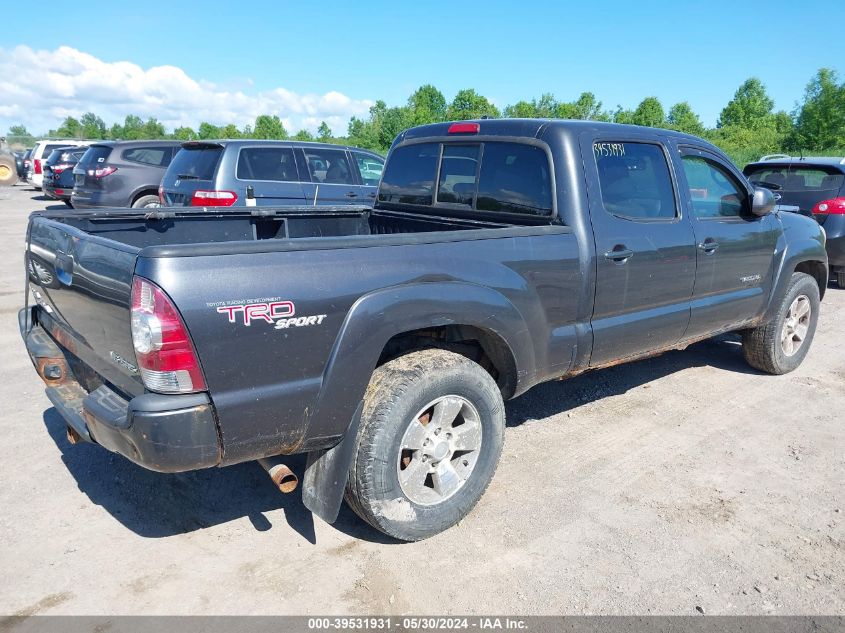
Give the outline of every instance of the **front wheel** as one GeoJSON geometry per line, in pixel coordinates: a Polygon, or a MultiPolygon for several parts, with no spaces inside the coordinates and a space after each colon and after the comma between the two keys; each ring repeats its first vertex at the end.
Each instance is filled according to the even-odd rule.
{"type": "Polygon", "coordinates": [[[458,354],[440,349],[429,349],[407,354],[385,364],[375,371],[365,396],[356,450],[350,469],[345,498],[352,509],[375,528],[395,538],[406,541],[421,540],[448,529],[469,513],[485,491],[495,472],[503,445],[505,420],[503,399],[495,381],[482,367],[458,354]]]}
{"type": "Polygon", "coordinates": [[[814,278],[804,273],[793,273],[792,278],[775,316],[769,323],[744,331],[742,339],[743,353],[746,360],[752,367],[767,373],[778,375],[788,373],[799,366],[808,352],[816,329],[820,304],[819,288],[814,278]]]}

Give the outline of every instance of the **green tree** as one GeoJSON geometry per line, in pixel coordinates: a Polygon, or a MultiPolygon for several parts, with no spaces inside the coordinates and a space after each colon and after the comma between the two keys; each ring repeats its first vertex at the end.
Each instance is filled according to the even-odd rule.
{"type": "Polygon", "coordinates": [[[332,137],[332,130],[325,121],[322,121],[318,129],[317,136],[320,141],[325,142],[329,141],[332,137]]]}
{"type": "Polygon", "coordinates": [[[64,138],[82,138],[82,127],[77,119],[67,116],[56,131],[56,136],[64,138]]]}
{"type": "Polygon", "coordinates": [[[430,84],[426,84],[417,89],[409,98],[407,105],[410,111],[410,119],[413,125],[418,125],[444,121],[447,115],[447,105],[445,97],[437,88],[430,84]]]}
{"type": "Polygon", "coordinates": [[[262,139],[271,139],[282,140],[288,138],[288,133],[278,116],[260,115],[256,118],[253,133],[253,138],[262,139]]]}
{"type": "Polygon", "coordinates": [[[589,120],[606,121],[610,120],[610,115],[602,110],[602,102],[598,100],[592,92],[583,92],[574,102],[558,103],[555,112],[555,116],[562,118],[585,120],[589,120]]]}
{"type": "Polygon", "coordinates": [[[136,140],[144,138],[144,122],[139,116],[129,114],[125,118],[122,130],[122,138],[125,140],[136,140]]]}
{"type": "Polygon", "coordinates": [[[836,71],[828,68],[821,68],[806,86],[803,102],[796,112],[795,139],[799,147],[814,150],[826,151],[845,148],[845,83],[839,84],[836,71]]]}
{"type": "Polygon", "coordinates": [[[156,119],[151,117],[143,124],[142,131],[142,138],[147,139],[161,139],[166,137],[166,131],[163,125],[156,119]]]}
{"type": "Polygon", "coordinates": [[[241,137],[241,133],[235,124],[228,124],[220,130],[221,137],[227,139],[237,139],[241,137]]]}
{"type": "Polygon", "coordinates": [[[17,124],[19,125],[11,125],[8,132],[8,136],[18,136],[27,137],[31,136],[24,125],[17,124]]]}
{"type": "Polygon", "coordinates": [[[737,90],[733,98],[721,112],[717,125],[719,128],[733,125],[750,129],[756,128],[770,123],[774,102],[768,95],[762,82],[757,77],[752,77],[744,82],[737,90]]]}
{"type": "Polygon", "coordinates": [[[670,108],[667,119],[668,124],[670,128],[678,131],[698,136],[702,136],[705,132],[705,128],[698,115],[692,109],[688,102],[684,101],[675,104],[670,108]]]}
{"type": "Polygon", "coordinates": [[[498,118],[500,114],[497,108],[485,97],[476,93],[475,89],[464,89],[459,91],[447,109],[447,118],[450,120],[463,120],[478,119],[483,117],[494,118],[498,118]]]}
{"type": "Polygon", "coordinates": [[[293,137],[293,140],[300,141],[313,141],[315,136],[307,130],[303,129],[297,132],[293,137]]]}
{"type": "Polygon", "coordinates": [[[365,121],[356,117],[352,117],[349,122],[347,130],[347,136],[349,144],[358,147],[375,150],[382,149],[379,143],[374,126],[371,121],[365,121]]]}
{"type": "Polygon", "coordinates": [[[192,128],[188,127],[179,127],[174,130],[172,135],[174,139],[179,140],[185,141],[194,140],[198,138],[197,134],[192,128]]]}
{"type": "Polygon", "coordinates": [[[619,104],[616,109],[611,116],[612,121],[616,123],[625,124],[634,124],[634,113],[632,110],[624,109],[619,104]]]}
{"type": "Polygon", "coordinates": [[[646,97],[637,107],[634,111],[632,117],[632,123],[636,125],[652,127],[663,127],[666,123],[665,113],[662,105],[658,99],[653,97],[646,97]]]}
{"type": "Polygon", "coordinates": [[[503,111],[503,116],[510,118],[539,118],[536,102],[530,102],[522,100],[514,104],[505,107],[503,111]]]}
{"type": "Polygon", "coordinates": [[[91,112],[84,113],[80,120],[82,137],[86,139],[102,139],[106,138],[106,126],[103,119],[91,112]]]}
{"type": "Polygon", "coordinates": [[[120,140],[124,138],[123,126],[118,123],[114,123],[109,129],[107,133],[107,138],[113,140],[120,140]]]}
{"type": "Polygon", "coordinates": [[[220,138],[220,129],[216,126],[210,123],[206,122],[201,122],[198,131],[197,138],[204,140],[211,139],[220,138]]]}

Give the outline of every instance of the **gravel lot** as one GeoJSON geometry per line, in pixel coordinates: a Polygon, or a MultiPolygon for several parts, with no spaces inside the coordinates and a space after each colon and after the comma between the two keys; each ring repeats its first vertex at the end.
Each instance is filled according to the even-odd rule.
{"type": "Polygon", "coordinates": [[[505,451],[496,477],[475,511],[456,528],[419,544],[394,544],[363,524],[345,507],[334,527],[312,519],[297,494],[281,496],[256,463],[179,475],[153,474],[94,445],[72,446],[65,440],[64,425],[45,396],[20,339],[15,315],[23,302],[23,244],[28,213],[52,204],[26,185],[0,189],[0,259],[0,435],[4,443],[0,469],[0,614],[444,614],[506,613],[523,614],[836,614],[845,611],[845,425],[844,290],[828,288],[814,345],[801,369],[779,378],[759,374],[744,365],[737,337],[725,337],[653,359],[540,386],[509,404],[505,451]]]}

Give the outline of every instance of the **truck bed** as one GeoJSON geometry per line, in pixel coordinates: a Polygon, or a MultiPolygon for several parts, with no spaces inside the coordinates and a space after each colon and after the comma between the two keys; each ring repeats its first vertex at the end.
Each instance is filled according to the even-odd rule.
{"type": "Polygon", "coordinates": [[[484,220],[468,220],[403,212],[377,211],[365,206],[315,207],[314,206],[241,209],[220,211],[197,210],[175,211],[169,208],[143,213],[127,209],[103,209],[89,212],[67,211],[42,213],[43,217],[71,226],[91,235],[96,235],[141,249],[149,246],[187,244],[209,244],[225,242],[251,242],[308,238],[364,236],[504,228],[514,225],[484,220]]]}

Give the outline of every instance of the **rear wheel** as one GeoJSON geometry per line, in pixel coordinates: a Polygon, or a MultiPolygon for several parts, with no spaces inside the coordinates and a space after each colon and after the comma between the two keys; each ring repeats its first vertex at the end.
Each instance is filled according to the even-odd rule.
{"type": "Polygon", "coordinates": [[[808,352],[817,324],[820,302],[818,285],[812,276],[802,273],[794,273],[786,293],[774,318],[768,323],[743,332],[743,353],[746,360],[751,366],[767,373],[778,375],[788,373],[799,366],[808,352]]]}
{"type": "Polygon", "coordinates": [[[12,185],[16,183],[18,179],[17,176],[17,169],[15,161],[13,157],[4,154],[0,156],[0,185],[12,185]]]}
{"type": "Polygon", "coordinates": [[[352,509],[375,528],[397,539],[408,541],[421,540],[448,529],[469,513],[483,494],[495,472],[502,449],[505,423],[504,406],[498,386],[489,374],[477,364],[453,352],[430,349],[408,354],[383,365],[374,372],[365,397],[356,451],[350,470],[345,498],[352,509]]]}
{"type": "Polygon", "coordinates": [[[838,271],[837,274],[836,278],[837,280],[837,284],[840,289],[845,289],[845,271],[838,271]]]}
{"type": "Polygon", "coordinates": [[[156,195],[146,195],[140,197],[132,204],[132,208],[156,208],[161,206],[159,197],[156,195]]]}

